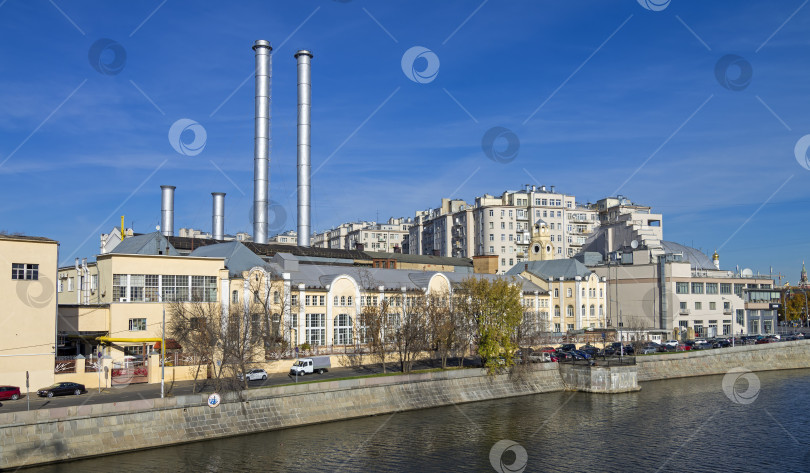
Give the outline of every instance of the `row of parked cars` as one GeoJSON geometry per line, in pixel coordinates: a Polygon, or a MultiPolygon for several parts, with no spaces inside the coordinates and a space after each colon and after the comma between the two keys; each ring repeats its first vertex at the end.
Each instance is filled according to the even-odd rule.
{"type": "MultiPolygon", "coordinates": [[[[80,395],[87,392],[83,384],[68,382],[59,382],[47,387],[40,388],[36,392],[39,397],[52,397],[60,395],[80,395]]],[[[0,386],[0,400],[19,400],[22,396],[20,388],[16,386],[0,386]]]]}

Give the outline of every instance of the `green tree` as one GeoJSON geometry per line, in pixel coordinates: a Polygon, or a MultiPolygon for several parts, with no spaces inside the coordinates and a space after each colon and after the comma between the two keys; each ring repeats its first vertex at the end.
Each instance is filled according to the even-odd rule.
{"type": "Polygon", "coordinates": [[[523,309],[520,302],[521,290],[519,285],[505,279],[496,279],[470,278],[463,281],[457,291],[457,301],[459,308],[466,316],[475,329],[477,352],[490,374],[497,372],[500,368],[513,366],[513,357],[517,347],[515,335],[523,317],[523,309]]]}

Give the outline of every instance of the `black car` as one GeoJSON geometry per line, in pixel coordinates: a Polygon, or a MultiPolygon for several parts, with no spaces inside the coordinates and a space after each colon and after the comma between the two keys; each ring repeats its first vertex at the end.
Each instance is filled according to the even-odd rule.
{"type": "Polygon", "coordinates": [[[59,382],[48,387],[37,389],[37,395],[41,397],[52,397],[58,395],[67,395],[71,394],[75,395],[79,395],[87,392],[84,385],[71,382],[59,382]]]}

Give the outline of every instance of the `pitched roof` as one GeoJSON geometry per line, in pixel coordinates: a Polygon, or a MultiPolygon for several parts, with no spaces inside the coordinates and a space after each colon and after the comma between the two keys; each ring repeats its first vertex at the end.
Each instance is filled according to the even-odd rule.
{"type": "Polygon", "coordinates": [[[147,234],[141,234],[125,238],[109,253],[116,254],[131,254],[156,255],[167,254],[171,256],[179,256],[178,252],[165,236],[158,231],[147,234]]]}
{"type": "Polygon", "coordinates": [[[398,253],[378,252],[366,251],[365,254],[375,259],[382,259],[393,260],[407,263],[422,264],[429,264],[451,266],[458,266],[473,267],[473,260],[468,258],[446,257],[429,255],[406,254],[398,253]]]}
{"type": "Polygon", "coordinates": [[[231,276],[241,276],[242,272],[250,269],[254,267],[266,267],[268,266],[262,259],[247,248],[241,242],[235,241],[230,242],[220,243],[200,247],[191,252],[189,256],[198,257],[225,257],[225,265],[228,269],[231,276]]]}
{"type": "Polygon", "coordinates": [[[585,278],[591,275],[592,271],[581,262],[572,258],[567,259],[559,259],[543,261],[531,261],[518,263],[506,272],[507,275],[519,275],[526,270],[533,274],[546,280],[551,277],[558,278],[572,279],[578,276],[585,278]]]}
{"type": "Polygon", "coordinates": [[[22,240],[35,242],[54,243],[58,243],[57,241],[49,238],[36,236],[30,236],[18,234],[12,234],[0,233],[0,239],[7,240],[22,240]]]}
{"type": "MultiPolygon", "coordinates": [[[[366,261],[371,264],[371,257],[363,252],[354,250],[347,250],[323,248],[307,247],[285,244],[261,244],[253,242],[242,242],[243,245],[254,253],[260,256],[274,256],[278,253],[290,253],[296,256],[318,257],[322,258],[339,259],[345,259],[355,261],[359,260],[366,261]]],[[[183,252],[194,250],[201,247],[222,243],[218,240],[171,236],[169,240],[175,248],[183,252]]]]}

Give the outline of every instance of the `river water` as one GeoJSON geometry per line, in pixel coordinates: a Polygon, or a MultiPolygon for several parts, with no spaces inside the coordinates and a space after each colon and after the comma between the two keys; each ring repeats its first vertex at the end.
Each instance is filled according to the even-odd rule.
{"type": "Polygon", "coordinates": [[[341,471],[406,471],[411,472],[446,471],[546,471],[551,472],[654,471],[810,472],[810,370],[791,370],[690,378],[643,383],[641,392],[612,395],[560,392],[391,414],[84,460],[28,470],[39,472],[121,472],[341,471]]]}

